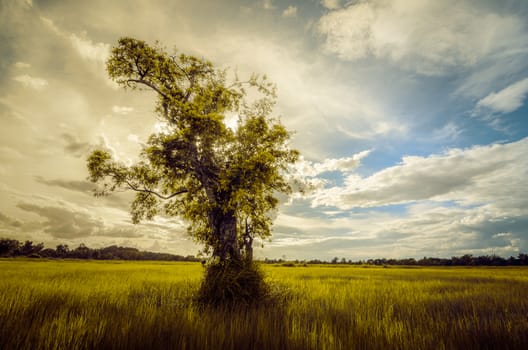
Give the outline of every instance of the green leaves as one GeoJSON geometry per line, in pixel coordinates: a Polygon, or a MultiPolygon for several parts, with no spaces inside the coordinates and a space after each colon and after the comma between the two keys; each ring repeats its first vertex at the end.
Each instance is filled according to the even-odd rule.
{"type": "Polygon", "coordinates": [[[284,176],[288,165],[297,160],[298,152],[289,148],[290,134],[278,120],[271,117],[276,97],[276,87],[263,76],[253,74],[246,82],[236,78],[228,85],[225,70],[216,70],[210,61],[184,54],[170,55],[158,44],[151,46],[140,40],[126,37],[120,39],[107,63],[108,75],[125,88],[153,90],[156,94],[156,114],[166,123],[168,131],[151,135],[141,154],[141,161],[129,167],[114,161],[107,151],[95,150],[88,159],[89,179],[101,185],[96,194],[105,195],[113,191],[127,189],[137,192],[131,207],[132,221],[136,223],[145,219],[150,220],[157,214],[178,215],[189,221],[191,234],[208,248],[224,240],[218,236],[222,230],[214,229],[223,214],[233,213],[239,223],[236,228],[239,239],[251,242],[254,236],[268,237],[271,233],[271,219],[268,213],[278,206],[277,193],[292,191],[284,176]],[[225,115],[238,115],[238,126],[234,131],[225,126],[225,115]],[[251,100],[246,98],[246,90],[253,90],[258,97],[251,100]]]}
{"type": "Polygon", "coordinates": [[[111,160],[111,156],[107,152],[99,150],[96,150],[88,157],[87,162],[87,166],[90,174],[89,178],[91,182],[96,182],[104,178],[106,170],[108,166],[108,162],[111,160]]]}
{"type": "Polygon", "coordinates": [[[152,220],[159,210],[158,207],[158,199],[153,195],[147,192],[137,192],[134,200],[131,205],[132,222],[136,224],[144,219],[148,220],[152,220]]]}

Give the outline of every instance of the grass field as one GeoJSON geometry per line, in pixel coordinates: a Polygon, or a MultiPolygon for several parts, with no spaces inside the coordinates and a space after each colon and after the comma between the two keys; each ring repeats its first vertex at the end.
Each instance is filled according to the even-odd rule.
{"type": "Polygon", "coordinates": [[[319,266],[299,267],[263,266],[267,279],[283,302],[253,307],[219,308],[200,308],[192,303],[193,294],[198,288],[203,269],[199,263],[184,263],[7,260],[0,260],[0,349],[528,349],[528,268],[375,268],[319,266]]]}

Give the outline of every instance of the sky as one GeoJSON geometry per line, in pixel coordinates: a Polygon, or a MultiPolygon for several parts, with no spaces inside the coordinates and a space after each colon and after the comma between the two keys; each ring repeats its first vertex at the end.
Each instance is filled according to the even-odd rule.
{"type": "Polygon", "coordinates": [[[154,113],[154,94],[121,90],[106,76],[105,61],[119,37],[128,36],[154,43],[158,39],[167,49],[203,57],[242,76],[253,73],[266,74],[278,87],[278,101],[274,112],[294,134],[291,145],[303,154],[291,173],[315,184],[313,191],[283,199],[276,214],[272,240],[255,251],[258,258],[309,259],[345,259],[447,257],[467,254],[508,256],[528,252],[528,21],[528,2],[523,0],[354,0],[222,0],[196,1],[162,0],[72,1],[50,0],[0,0],[0,237],[43,242],[49,247],[67,243],[73,248],[82,243],[95,248],[113,244],[184,255],[196,255],[200,248],[185,231],[186,224],[176,217],[161,217],[133,226],[128,210],[132,194],[122,193],[104,198],[94,198],[85,162],[90,151],[104,146],[124,163],[133,163],[149,135],[162,128],[154,113]]]}

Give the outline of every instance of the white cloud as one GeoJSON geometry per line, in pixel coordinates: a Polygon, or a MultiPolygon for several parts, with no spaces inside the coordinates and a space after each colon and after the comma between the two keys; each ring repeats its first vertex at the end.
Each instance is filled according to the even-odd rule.
{"type": "Polygon", "coordinates": [[[405,134],[407,131],[407,126],[403,123],[398,124],[389,120],[382,120],[380,121],[375,121],[366,127],[362,127],[358,128],[357,125],[352,129],[339,123],[336,128],[340,133],[342,133],[348,137],[353,139],[366,140],[375,138],[381,136],[385,136],[392,133],[395,134],[405,134]]]}
{"type": "Polygon", "coordinates": [[[321,5],[328,9],[333,10],[337,9],[341,7],[341,0],[321,0],[321,5]]]}
{"type": "Polygon", "coordinates": [[[104,63],[110,54],[111,46],[106,43],[98,42],[94,43],[91,39],[87,38],[84,31],[80,36],[73,33],[68,33],[58,28],[52,20],[46,17],[41,16],[40,19],[49,29],[57,35],[68,40],[72,46],[83,59],[100,63],[104,63]]]}
{"type": "Polygon", "coordinates": [[[98,148],[102,149],[110,153],[114,159],[118,161],[122,160],[116,148],[109,139],[108,135],[104,133],[103,133],[99,135],[99,137],[98,148]]]}
{"type": "Polygon", "coordinates": [[[91,40],[83,37],[78,36],[74,34],[70,34],[69,38],[72,45],[83,59],[104,63],[109,56],[110,52],[110,45],[102,42],[95,43],[91,40]]]}
{"type": "Polygon", "coordinates": [[[334,54],[344,60],[355,60],[370,57],[384,58],[392,61],[404,68],[412,70],[422,74],[433,75],[443,74],[456,67],[468,67],[474,65],[489,54],[513,48],[518,41],[525,37],[523,19],[512,15],[503,15],[475,7],[473,3],[465,1],[403,0],[388,1],[384,0],[364,0],[342,9],[332,11],[320,18],[317,28],[319,33],[325,37],[324,48],[326,52],[334,54]]]}
{"type": "Polygon", "coordinates": [[[273,5],[273,0],[263,0],[262,5],[264,9],[269,10],[275,9],[276,7],[277,6],[273,5]]]}
{"type": "Polygon", "coordinates": [[[13,80],[14,80],[28,87],[38,90],[42,89],[48,85],[48,83],[45,79],[34,77],[32,77],[26,74],[27,75],[20,75],[13,78],[13,80]]]}
{"type": "Polygon", "coordinates": [[[502,232],[498,233],[494,235],[493,234],[493,238],[504,237],[511,237],[512,235],[511,233],[507,232],[502,232]]]}
{"type": "Polygon", "coordinates": [[[297,213],[280,213],[276,220],[274,239],[266,251],[258,254],[277,257],[284,254],[293,259],[314,258],[330,259],[335,256],[357,259],[381,257],[418,257],[428,256],[447,257],[466,254],[498,254],[504,256],[524,251],[528,248],[522,238],[526,227],[526,203],[518,213],[512,208],[508,209],[499,203],[495,203],[469,207],[450,203],[430,201],[425,200],[408,205],[404,212],[381,211],[375,208],[359,211],[339,211],[336,217],[332,212],[321,217],[322,212],[315,209],[311,212],[302,211],[297,213]]]}
{"type": "Polygon", "coordinates": [[[130,134],[127,136],[127,140],[131,142],[140,144],[142,143],[139,138],[138,135],[134,134],[130,134]]]}
{"type": "Polygon", "coordinates": [[[401,164],[384,169],[366,178],[353,174],[347,177],[344,185],[321,190],[314,195],[313,205],[327,205],[347,209],[358,207],[374,207],[427,200],[444,201],[453,201],[467,205],[479,205],[485,203],[493,203],[509,209],[528,205],[528,196],[523,176],[528,170],[528,160],[525,155],[528,150],[528,138],[517,142],[501,145],[479,146],[468,149],[454,149],[444,154],[425,157],[412,156],[404,157],[401,164]]]}
{"type": "Polygon", "coordinates": [[[432,140],[437,141],[452,141],[458,139],[461,134],[462,134],[463,130],[461,130],[457,124],[453,122],[449,122],[442,127],[434,130],[431,136],[432,136],[432,140]]]}
{"type": "Polygon", "coordinates": [[[366,150],[349,157],[326,159],[322,162],[314,162],[308,161],[301,157],[301,158],[295,165],[297,174],[304,176],[313,177],[326,172],[338,171],[342,173],[349,173],[355,170],[360,164],[362,159],[366,157],[370,154],[371,150],[366,150]]]}
{"type": "Polygon", "coordinates": [[[526,69],[528,65],[526,58],[528,51],[528,45],[521,42],[518,48],[502,51],[490,56],[481,64],[464,79],[454,92],[454,95],[473,99],[480,99],[490,93],[501,89],[511,83],[511,77],[517,77],[525,75],[526,69]]]}
{"type": "Polygon", "coordinates": [[[295,6],[290,6],[284,10],[282,14],[283,17],[296,17],[297,15],[297,7],[295,6]]]}
{"type": "Polygon", "coordinates": [[[31,67],[31,65],[27,63],[23,62],[16,62],[15,64],[15,68],[20,69],[26,69],[31,67]]]}
{"type": "Polygon", "coordinates": [[[134,111],[134,109],[133,107],[121,106],[114,105],[113,107],[112,105],[112,112],[117,114],[126,115],[134,111]]]}
{"type": "Polygon", "coordinates": [[[82,31],[80,36],[74,33],[70,33],[61,29],[51,19],[40,15],[40,19],[43,24],[56,35],[69,44],[81,58],[85,61],[92,71],[92,73],[102,78],[108,86],[115,90],[118,90],[118,84],[109,78],[104,68],[104,65],[110,54],[111,49],[111,45],[103,42],[94,42],[92,39],[88,38],[86,32],[82,31]]]}
{"type": "Polygon", "coordinates": [[[40,16],[40,20],[53,32],[58,35],[63,35],[62,31],[59,29],[51,19],[43,16],[40,16]]]}
{"type": "Polygon", "coordinates": [[[477,109],[485,107],[494,112],[501,113],[510,113],[521,107],[525,98],[528,93],[528,78],[525,78],[497,92],[493,92],[477,102],[477,109]]]}

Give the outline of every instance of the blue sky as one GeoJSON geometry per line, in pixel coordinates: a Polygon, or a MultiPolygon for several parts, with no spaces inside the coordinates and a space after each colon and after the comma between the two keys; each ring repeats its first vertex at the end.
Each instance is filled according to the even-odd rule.
{"type": "Polygon", "coordinates": [[[496,254],[506,256],[528,251],[528,191],[525,184],[528,172],[528,30],[526,1],[385,0],[225,1],[65,1],[5,0],[0,11],[0,73],[4,78],[0,83],[0,236],[56,244],[100,246],[115,244],[182,254],[195,254],[199,249],[186,234],[179,218],[162,218],[132,226],[127,210],[130,197],[127,193],[103,199],[91,197],[85,164],[87,154],[96,147],[107,147],[124,162],[133,162],[147,137],[160,128],[154,116],[152,94],[120,91],[106,76],[104,63],[112,46],[120,36],[131,36],[151,42],[159,39],[166,47],[207,58],[220,67],[228,67],[242,76],[253,72],[266,74],[277,84],[279,98],[275,112],[295,134],[292,143],[304,156],[291,173],[315,186],[305,195],[286,198],[276,214],[273,240],[257,251],[259,257],[302,259],[344,257],[348,259],[496,254]]]}

